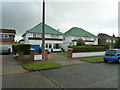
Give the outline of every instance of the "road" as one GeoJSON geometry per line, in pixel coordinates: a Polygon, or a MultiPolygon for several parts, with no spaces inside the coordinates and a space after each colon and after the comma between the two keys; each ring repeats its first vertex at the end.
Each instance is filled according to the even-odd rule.
{"type": "Polygon", "coordinates": [[[64,66],[62,68],[49,70],[37,72],[23,72],[14,74],[4,75],[3,78],[3,88],[118,88],[118,68],[119,64],[115,63],[107,63],[109,64],[101,63],[82,63],[80,64],[64,66]]]}

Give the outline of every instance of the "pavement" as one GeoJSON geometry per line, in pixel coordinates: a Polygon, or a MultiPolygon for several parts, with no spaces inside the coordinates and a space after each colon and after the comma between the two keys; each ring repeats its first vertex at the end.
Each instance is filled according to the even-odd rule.
{"type": "Polygon", "coordinates": [[[16,59],[15,58],[13,55],[0,55],[1,58],[2,56],[2,75],[6,75],[13,74],[23,73],[28,72],[26,70],[21,67],[20,62],[16,59]]]}

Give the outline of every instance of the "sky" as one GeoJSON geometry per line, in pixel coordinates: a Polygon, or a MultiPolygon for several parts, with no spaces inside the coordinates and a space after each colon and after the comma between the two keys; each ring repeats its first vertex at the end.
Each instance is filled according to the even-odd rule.
{"type": "MultiPolygon", "coordinates": [[[[63,0],[60,1],[56,0],[52,0],[48,2],[46,2],[46,14],[45,19],[46,17],[45,23],[56,29],[58,29],[63,33],[67,31],[71,28],[74,27],[78,27],[82,28],[87,31],[97,36],[99,32],[100,33],[105,33],[112,36],[114,32],[115,36],[118,36],[118,2],[119,0],[79,0],[63,0]]],[[[18,40],[22,39],[21,35],[25,33],[25,32],[41,22],[42,20],[42,4],[40,0],[17,0],[19,1],[11,0],[2,0],[2,1],[0,4],[0,27],[5,28],[15,29],[16,31],[16,36],[15,38],[18,42],[18,40]]]]}

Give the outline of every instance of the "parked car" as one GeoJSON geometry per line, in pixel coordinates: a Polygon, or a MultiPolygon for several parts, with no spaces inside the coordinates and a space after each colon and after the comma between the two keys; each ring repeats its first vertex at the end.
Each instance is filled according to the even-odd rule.
{"type": "Polygon", "coordinates": [[[120,49],[110,49],[106,51],[104,57],[104,62],[107,63],[109,61],[118,61],[116,62],[120,63],[120,49]]]}
{"type": "Polygon", "coordinates": [[[10,49],[7,47],[0,47],[0,54],[10,54],[10,49]]]}

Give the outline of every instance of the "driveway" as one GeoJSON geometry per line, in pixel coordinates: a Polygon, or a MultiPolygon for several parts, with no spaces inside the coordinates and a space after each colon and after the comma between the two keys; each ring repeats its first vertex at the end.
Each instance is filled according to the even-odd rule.
{"type": "Polygon", "coordinates": [[[13,74],[24,73],[27,71],[25,70],[21,67],[20,62],[16,59],[15,58],[13,55],[0,55],[0,56],[2,59],[2,73],[3,77],[5,75],[13,74]]]}
{"type": "Polygon", "coordinates": [[[104,64],[106,63],[83,63],[79,64],[73,65],[68,65],[58,69],[49,70],[38,72],[25,73],[6,75],[3,78],[3,87],[6,88],[118,88],[118,64],[112,63],[104,64]]]}
{"type": "Polygon", "coordinates": [[[84,64],[88,62],[80,61],[80,59],[67,58],[67,57],[59,55],[56,54],[58,53],[52,53],[48,55],[48,58],[47,62],[56,62],[64,66],[69,65],[80,64],[84,64]]]}

